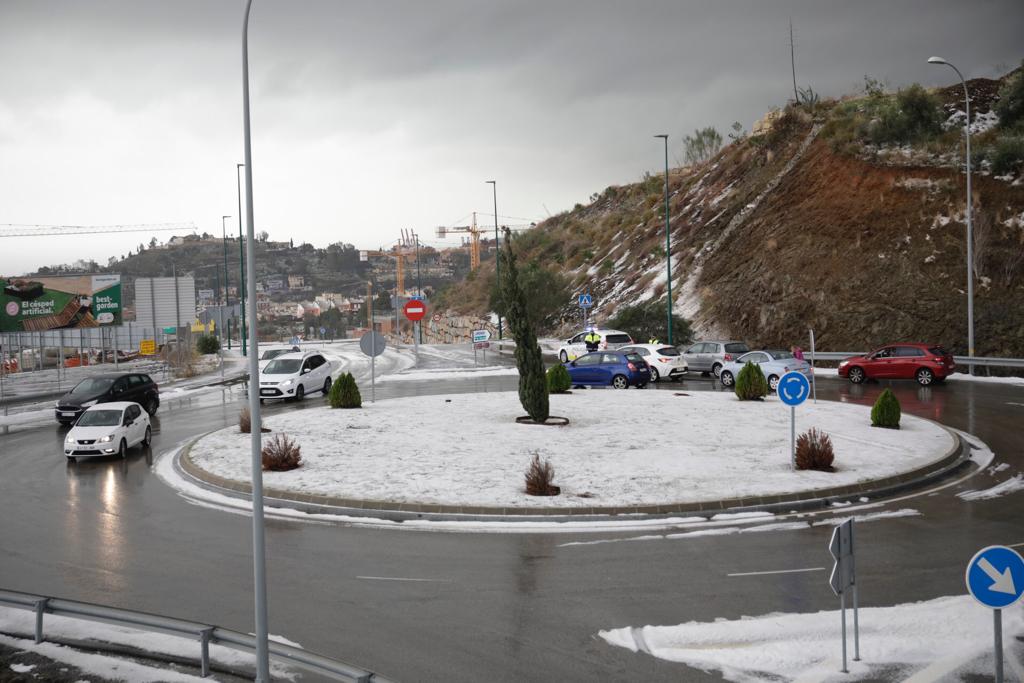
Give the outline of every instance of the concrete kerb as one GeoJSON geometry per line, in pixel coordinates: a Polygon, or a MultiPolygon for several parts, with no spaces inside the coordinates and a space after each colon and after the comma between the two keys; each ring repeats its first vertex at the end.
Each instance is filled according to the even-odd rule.
{"type": "MultiPolygon", "coordinates": [[[[264,487],[265,505],[316,514],[374,518],[397,522],[413,520],[495,522],[538,522],[633,521],[646,518],[673,517],[681,515],[706,516],[726,513],[803,511],[828,508],[833,503],[854,503],[864,496],[873,501],[925,486],[952,474],[970,462],[971,445],[957,433],[941,424],[934,423],[951,435],[954,444],[943,456],[926,465],[901,474],[844,486],[793,493],[685,503],[617,507],[541,508],[512,508],[410,503],[339,498],[321,494],[303,493],[264,487]]],[[[247,482],[231,480],[207,472],[196,465],[190,458],[191,447],[207,434],[203,434],[186,443],[172,456],[174,469],[189,481],[208,491],[248,501],[251,497],[251,485],[247,482]]]]}

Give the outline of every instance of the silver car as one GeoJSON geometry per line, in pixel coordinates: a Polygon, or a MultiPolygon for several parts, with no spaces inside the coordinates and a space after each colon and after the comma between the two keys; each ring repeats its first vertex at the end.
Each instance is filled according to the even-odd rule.
{"type": "Polygon", "coordinates": [[[723,387],[733,387],[740,372],[747,362],[752,362],[758,366],[767,380],[771,392],[777,391],[778,383],[782,376],[789,372],[798,372],[802,374],[810,381],[812,373],[810,364],[803,360],[795,358],[791,352],[783,350],[773,350],[765,349],[744,354],[735,361],[725,363],[721,369],[720,378],[723,387]]]}
{"type": "Polygon", "coordinates": [[[748,352],[749,348],[746,343],[739,341],[703,341],[695,343],[683,351],[683,356],[691,372],[711,373],[718,377],[724,364],[733,361],[741,355],[748,352]]]}

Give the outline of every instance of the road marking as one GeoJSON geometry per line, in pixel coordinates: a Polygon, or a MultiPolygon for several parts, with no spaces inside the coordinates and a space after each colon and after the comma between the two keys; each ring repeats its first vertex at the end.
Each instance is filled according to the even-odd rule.
{"type": "Polygon", "coordinates": [[[766,575],[792,573],[820,571],[824,571],[826,567],[816,567],[812,568],[806,568],[783,570],[739,573],[732,573],[726,575],[729,577],[753,576],[762,575],[766,575]]]}
{"type": "Polygon", "coordinates": [[[1005,547],[1013,548],[1020,547],[1024,546],[1024,543],[1018,543],[1016,544],[1008,545],[1005,547]]]}
{"type": "Polygon", "coordinates": [[[418,578],[388,577],[362,576],[356,576],[357,579],[367,580],[386,581],[417,582],[436,582],[449,583],[449,580],[418,578]]]}

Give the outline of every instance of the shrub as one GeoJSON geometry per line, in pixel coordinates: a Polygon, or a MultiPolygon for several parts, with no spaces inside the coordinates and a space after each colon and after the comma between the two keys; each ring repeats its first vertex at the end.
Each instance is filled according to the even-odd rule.
{"type": "MultiPolygon", "coordinates": [[[[251,433],[251,414],[248,407],[243,407],[239,414],[239,424],[240,432],[248,434],[251,433]]],[[[261,425],[261,433],[270,433],[272,430],[261,425]]]]}
{"type": "Polygon", "coordinates": [[[534,453],[530,466],[525,476],[526,492],[528,495],[539,496],[552,496],[560,494],[560,487],[553,485],[554,469],[550,462],[546,460],[542,463],[539,458],[539,453],[534,453]]]}
{"type": "MultiPolygon", "coordinates": [[[[651,299],[644,303],[620,308],[608,323],[610,328],[625,331],[635,340],[646,340],[653,337],[668,342],[667,302],[665,298],[651,299]]],[[[677,345],[689,343],[693,336],[689,321],[680,316],[672,315],[672,343],[677,345]]]]}
{"type": "Polygon", "coordinates": [[[199,353],[204,355],[217,353],[221,348],[219,339],[215,336],[211,334],[204,334],[197,337],[196,347],[199,353]]]}
{"type": "MultiPolygon", "coordinates": [[[[1011,127],[1018,122],[1024,120],[1024,68],[1006,81],[999,91],[999,98],[992,107],[999,117],[1000,125],[1006,128],[1011,127]]],[[[1021,66],[1024,67],[1024,61],[1021,66]]]]}
{"type": "Polygon", "coordinates": [[[894,98],[887,98],[878,105],[877,119],[870,124],[870,139],[876,143],[885,143],[889,142],[903,144],[922,141],[934,137],[942,132],[942,112],[939,100],[918,84],[913,84],[907,88],[900,90],[894,98]]]}
{"type": "Polygon", "coordinates": [[[351,373],[345,373],[334,381],[329,392],[329,401],[332,408],[361,408],[361,395],[357,385],[351,373]]]}
{"type": "Polygon", "coordinates": [[[560,364],[556,364],[547,370],[546,376],[548,389],[549,393],[554,394],[566,393],[571,388],[571,378],[566,368],[560,364]]]}
{"type": "Polygon", "coordinates": [[[825,433],[813,428],[802,434],[796,439],[796,469],[806,470],[806,469],[826,471],[831,471],[834,456],[833,447],[829,436],[825,433]]]}
{"type": "Polygon", "coordinates": [[[880,394],[871,411],[871,420],[872,426],[899,429],[899,425],[901,414],[901,410],[899,402],[891,390],[887,388],[880,394]]]}
{"type": "Polygon", "coordinates": [[[267,441],[261,452],[262,469],[266,471],[286,471],[298,468],[301,464],[300,447],[284,433],[276,435],[267,441]]]}
{"type": "Polygon", "coordinates": [[[1024,165],[1024,136],[1008,136],[1000,137],[989,154],[992,167],[992,172],[996,175],[1004,175],[1021,169],[1024,165]]]}
{"type": "Polygon", "coordinates": [[[737,397],[741,400],[760,400],[769,394],[769,385],[763,373],[758,365],[752,362],[747,362],[740,371],[735,383],[735,392],[737,397]]]}

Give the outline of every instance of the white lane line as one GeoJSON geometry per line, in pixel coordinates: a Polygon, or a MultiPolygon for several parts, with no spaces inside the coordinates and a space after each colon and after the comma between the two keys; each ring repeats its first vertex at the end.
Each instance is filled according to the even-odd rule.
{"type": "Polygon", "coordinates": [[[367,580],[386,581],[417,582],[433,582],[450,583],[450,580],[418,578],[388,577],[362,576],[356,576],[357,579],[367,580]]]}
{"type": "Polygon", "coordinates": [[[815,567],[813,568],[806,568],[783,570],[739,573],[732,573],[726,575],[729,577],[753,576],[777,574],[824,571],[826,567],[815,567]]]}
{"type": "Polygon", "coordinates": [[[1020,547],[1024,547],[1024,543],[1019,543],[1015,544],[1008,545],[1005,547],[1013,548],[1020,547]]]}

